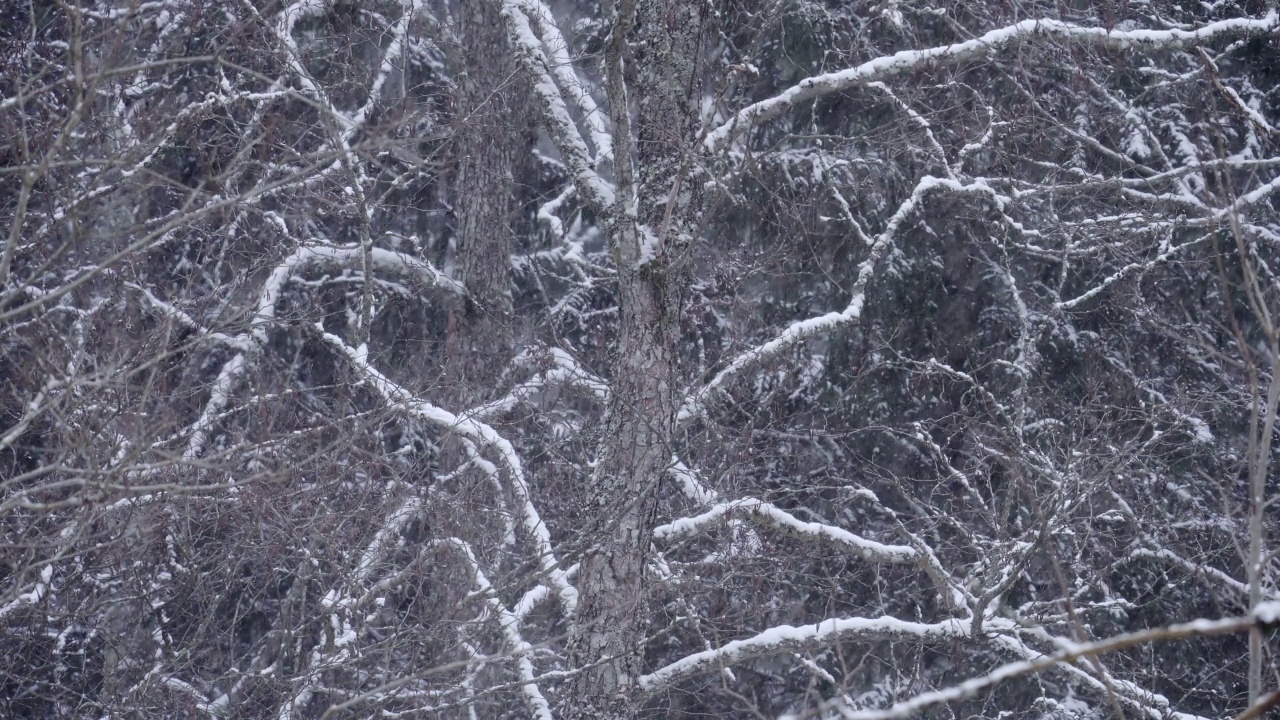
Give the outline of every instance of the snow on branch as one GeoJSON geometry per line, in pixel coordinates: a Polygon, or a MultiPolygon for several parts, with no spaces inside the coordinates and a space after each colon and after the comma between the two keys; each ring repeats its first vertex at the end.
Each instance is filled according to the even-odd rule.
{"type": "Polygon", "coordinates": [[[1131,275],[1145,273],[1157,265],[1168,261],[1185,250],[1198,247],[1211,237],[1207,235],[1187,241],[1179,245],[1167,244],[1157,256],[1149,260],[1131,263],[1121,268],[1093,287],[1072,299],[1055,303],[1055,308],[1061,310],[1071,310],[1095,297],[1111,286],[1131,275]]]}
{"type": "Polygon", "coordinates": [[[25,606],[37,604],[47,596],[51,585],[53,568],[51,564],[46,564],[41,570],[40,579],[32,585],[28,591],[19,594],[0,608],[0,621],[15,611],[25,606]]]}
{"type": "Polygon", "coordinates": [[[470,440],[493,450],[501,460],[510,480],[511,489],[521,513],[525,530],[533,540],[540,567],[555,587],[566,614],[572,616],[576,611],[578,594],[556,557],[548,528],[542,520],[532,500],[520,457],[510,442],[490,426],[473,417],[459,416],[415,397],[411,392],[388,378],[367,362],[367,355],[346,344],[342,338],[317,328],[325,341],[344,355],[363,378],[384,400],[389,406],[400,408],[449,431],[456,432],[470,440]]]}
{"type": "MultiPolygon", "coordinates": [[[[358,246],[336,246],[324,244],[302,245],[282,261],[271,274],[265,283],[260,297],[258,310],[254,318],[252,331],[257,342],[265,344],[267,327],[275,319],[276,305],[285,284],[295,273],[308,265],[328,262],[337,264],[362,262],[364,249],[358,246]]],[[[445,275],[428,262],[400,253],[376,247],[370,249],[373,267],[412,274],[430,285],[464,296],[465,290],[461,284],[445,275]]]]}
{"type": "Polygon", "coordinates": [[[691,469],[678,458],[673,456],[672,462],[667,472],[680,486],[685,495],[692,500],[702,506],[709,506],[717,500],[719,496],[718,492],[704,484],[691,469]]]}
{"type": "Polygon", "coordinates": [[[405,526],[417,516],[422,506],[421,499],[411,496],[404,502],[383,522],[362,554],[351,581],[359,586],[366,583],[377,563],[381,561],[399,538],[405,526]]]}
{"type": "Polygon", "coordinates": [[[912,622],[884,616],[879,618],[840,618],[798,627],[787,625],[776,626],[749,638],[731,642],[719,648],[699,652],[682,658],[638,679],[641,687],[645,692],[653,692],[686,678],[757,657],[800,651],[822,643],[853,640],[862,641],[890,640],[926,643],[937,643],[968,637],[969,622],[961,619],[950,619],[931,624],[912,622]]]}
{"type": "Polygon", "coordinates": [[[699,515],[682,518],[654,529],[655,538],[669,540],[696,535],[706,531],[712,524],[736,514],[743,514],[793,537],[827,542],[872,562],[897,563],[911,563],[919,560],[919,553],[911,546],[887,545],[862,537],[836,526],[801,520],[768,502],[749,497],[717,504],[699,515]]]}
{"type": "Polygon", "coordinates": [[[867,256],[859,266],[857,276],[851,289],[851,299],[844,310],[806,319],[793,323],[772,339],[740,353],[708,383],[687,397],[680,410],[676,421],[679,427],[700,417],[706,411],[710,398],[726,388],[735,377],[754,364],[787,351],[809,337],[834,330],[860,319],[866,296],[867,289],[879,263],[888,252],[899,229],[920,204],[926,193],[937,190],[978,194],[988,196],[999,205],[1003,205],[1008,199],[999,195],[982,179],[967,184],[952,179],[924,176],[917,184],[912,193],[899,207],[886,224],[885,228],[872,242],[867,256]]]}
{"type": "Polygon", "coordinates": [[[26,405],[23,415],[9,428],[0,437],[0,451],[8,448],[22,436],[35,418],[45,411],[49,400],[55,396],[56,391],[65,385],[64,381],[51,377],[46,380],[41,389],[26,405]]]}
{"type": "MultiPolygon", "coordinates": [[[[1206,580],[1213,580],[1221,584],[1217,589],[1226,590],[1228,595],[1233,594],[1244,596],[1248,593],[1248,585],[1232,577],[1225,572],[1205,564],[1197,563],[1182,557],[1167,548],[1152,549],[1142,548],[1136,548],[1131,552],[1130,557],[1135,558],[1146,558],[1160,560],[1179,566],[1190,574],[1201,577],[1206,580]]],[[[1280,593],[1264,590],[1264,595],[1274,599],[1280,600],[1280,593]]]]}
{"type": "Polygon", "coordinates": [[[377,73],[369,88],[367,100],[354,115],[351,126],[344,131],[344,140],[349,141],[359,127],[364,125],[381,96],[386,81],[395,68],[395,64],[400,58],[404,47],[409,25],[415,15],[420,11],[424,0],[402,0],[402,14],[391,33],[391,41],[383,52],[383,56],[377,73]]]}
{"type": "MultiPolygon", "coordinates": [[[[314,98],[323,99],[324,93],[302,63],[302,53],[293,37],[294,27],[301,21],[307,18],[322,15],[326,10],[326,3],[322,0],[298,0],[288,6],[281,12],[278,24],[273,29],[286,50],[287,62],[303,89],[314,98]]],[[[353,122],[326,102],[326,109],[332,112],[334,118],[345,127],[350,127],[353,122]]]]}
{"type": "Polygon", "coordinates": [[[568,44],[561,33],[549,8],[543,0],[521,0],[526,15],[535,27],[549,55],[550,67],[556,81],[577,105],[589,132],[592,144],[596,149],[595,161],[597,165],[612,156],[612,141],[605,113],[600,111],[588,89],[584,86],[573,67],[568,44]]]}
{"type": "MultiPolygon", "coordinates": [[[[1250,616],[1211,620],[1198,620],[1187,623],[1126,634],[1086,644],[1059,642],[1068,646],[1058,652],[1030,660],[1016,661],[999,666],[983,676],[972,678],[949,688],[927,692],[887,708],[872,710],[852,710],[840,702],[834,708],[844,720],[892,720],[911,717],[932,706],[969,699],[1010,679],[1043,671],[1052,667],[1140,645],[1247,631],[1258,625],[1274,624],[1280,617],[1280,604],[1269,604],[1260,607],[1250,616]]],[[[783,716],[790,719],[797,716],[783,716]]]]}
{"type": "Polygon", "coordinates": [[[211,431],[217,419],[229,403],[234,382],[244,371],[247,365],[246,353],[240,352],[224,363],[210,389],[210,397],[199,417],[190,428],[191,434],[182,458],[188,461],[200,458],[210,438],[211,431]]]}
{"type": "Polygon", "coordinates": [[[512,362],[513,366],[547,364],[551,367],[514,387],[507,395],[466,411],[463,415],[483,420],[495,417],[510,411],[520,404],[531,401],[535,395],[548,385],[560,385],[580,388],[602,401],[608,398],[609,386],[604,381],[581,365],[571,356],[561,348],[550,347],[522,351],[512,362]]]}
{"type": "MultiPolygon", "coordinates": [[[[250,331],[228,341],[238,352],[224,364],[211,386],[210,396],[200,416],[190,428],[190,437],[183,458],[188,461],[200,457],[208,443],[214,423],[229,403],[235,381],[246,371],[251,355],[267,343],[267,328],[275,318],[277,304],[284,286],[299,270],[310,264],[330,263],[357,263],[363,260],[363,248],[356,246],[336,246],[321,244],[312,244],[299,247],[275,268],[264,284],[250,331]]],[[[373,267],[415,275],[429,284],[462,295],[466,291],[459,283],[446,276],[429,263],[403,254],[379,248],[370,248],[373,267]]],[[[157,300],[153,304],[172,315],[177,311],[157,300]]]]}
{"type": "Polygon", "coordinates": [[[559,88],[552,77],[552,65],[544,51],[542,42],[533,30],[521,0],[504,0],[501,14],[505,19],[509,38],[518,62],[529,75],[535,92],[541,102],[547,130],[574,178],[580,194],[598,213],[604,214],[614,203],[614,190],[594,169],[595,163],[570,113],[559,88]]]}
{"type": "Polygon", "coordinates": [[[187,697],[194,701],[195,707],[198,711],[205,713],[215,718],[226,716],[226,702],[227,696],[223,696],[211,702],[206,696],[190,683],[171,675],[160,676],[158,680],[160,685],[187,697]]]}
{"type": "Polygon", "coordinates": [[[585,368],[567,353],[558,348],[552,348],[550,353],[557,367],[563,371],[566,377],[571,379],[575,385],[587,390],[600,400],[607,400],[609,392],[609,385],[585,368]]]}
{"type": "Polygon", "coordinates": [[[467,416],[479,419],[492,419],[510,411],[522,403],[531,402],[535,395],[548,386],[557,384],[571,386],[578,384],[575,377],[568,371],[561,368],[553,368],[513,387],[511,391],[505,396],[476,407],[466,412],[467,416]]]}
{"type": "Polygon", "coordinates": [[[310,656],[310,671],[290,700],[281,707],[278,716],[281,720],[290,720],[297,708],[306,706],[319,687],[316,677],[323,669],[335,666],[355,654],[352,644],[359,635],[350,620],[354,612],[403,579],[406,574],[415,570],[422,556],[412,562],[398,573],[366,587],[378,563],[382,561],[400,538],[405,526],[417,516],[422,506],[420,498],[411,496],[397,507],[381,524],[362,554],[344,589],[338,588],[329,591],[320,602],[328,610],[332,636],[322,630],[310,656]]]}
{"type": "Polygon", "coordinates": [[[502,630],[507,651],[515,658],[521,679],[520,687],[529,710],[537,720],[552,720],[553,716],[549,704],[536,685],[537,675],[530,657],[533,648],[520,634],[521,616],[507,608],[496,595],[490,583],[481,568],[470,545],[455,537],[431,542],[437,546],[451,547],[464,558],[472,573],[475,594],[481,597],[497,618],[502,630]]]}
{"type": "MultiPolygon", "coordinates": [[[[719,493],[701,480],[696,472],[690,468],[677,456],[673,455],[666,474],[676,482],[685,496],[700,507],[709,508],[720,498],[719,493]]],[[[731,513],[726,513],[731,539],[729,546],[725,551],[711,553],[701,561],[701,564],[718,564],[741,550],[754,554],[763,546],[756,529],[731,513]]],[[[664,526],[655,529],[655,538],[662,538],[659,532],[664,526]]]]}
{"type": "MultiPolygon", "coordinates": [[[[1057,663],[1056,668],[1088,687],[1102,697],[1117,698],[1137,712],[1139,716],[1157,720],[1209,720],[1202,716],[1176,711],[1171,701],[1165,696],[1113,675],[1104,666],[1100,669],[1092,663],[1084,667],[1071,663],[1057,663]]],[[[1032,661],[1044,657],[1044,653],[1033,648],[1019,638],[1012,635],[997,635],[992,640],[997,647],[1026,661],[1032,661]]],[[[1063,649],[1075,647],[1074,643],[1051,635],[1042,628],[1032,628],[1024,631],[1063,649]]]]}
{"type": "Polygon", "coordinates": [[[974,39],[949,45],[917,50],[906,50],[873,59],[852,68],[810,77],[775,96],[746,106],[706,136],[702,151],[713,154],[723,151],[735,135],[780,116],[802,103],[921,67],[937,61],[957,62],[980,56],[1027,37],[1049,35],[1119,49],[1126,49],[1135,45],[1151,47],[1184,47],[1209,41],[1221,35],[1248,33],[1266,33],[1276,28],[1278,13],[1273,10],[1261,18],[1234,18],[1211,23],[1194,30],[1110,30],[1100,27],[1090,27],[1049,19],[1032,19],[994,30],[974,39]]]}
{"type": "Polygon", "coordinates": [[[159,314],[176,322],[183,327],[195,332],[198,336],[207,338],[230,346],[242,352],[250,350],[251,346],[245,338],[228,336],[224,333],[211,330],[203,325],[179,308],[158,298],[148,289],[127,281],[124,285],[140,293],[159,314]]]}

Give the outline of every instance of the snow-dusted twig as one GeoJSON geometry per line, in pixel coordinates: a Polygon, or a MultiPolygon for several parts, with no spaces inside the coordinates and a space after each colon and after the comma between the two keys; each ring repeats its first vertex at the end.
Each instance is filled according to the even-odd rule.
{"type": "Polygon", "coordinates": [[[277,717],[281,720],[291,720],[295,711],[305,706],[319,689],[318,675],[326,669],[337,666],[354,654],[352,645],[359,636],[351,623],[351,615],[369,595],[365,587],[374,567],[387,554],[388,544],[417,513],[420,506],[418,498],[410,498],[399,506],[381,525],[362,554],[353,574],[345,587],[332,589],[321,599],[321,606],[329,613],[329,625],[320,630],[319,637],[311,651],[308,670],[296,691],[280,708],[277,717]]]}
{"type": "Polygon", "coordinates": [[[1278,15],[1274,10],[1259,18],[1234,18],[1211,23],[1194,30],[1173,29],[1161,30],[1123,30],[1082,26],[1051,19],[1032,19],[994,30],[967,41],[924,49],[902,51],[875,59],[845,70],[809,77],[776,96],[748,105],[708,134],[703,145],[703,151],[713,155],[726,149],[734,136],[775,118],[805,102],[942,61],[958,62],[990,53],[1018,40],[1039,35],[1047,35],[1119,49],[1135,46],[1152,47],[1186,47],[1206,42],[1220,35],[1268,32],[1275,29],[1278,15]]]}
{"type": "MultiPolygon", "coordinates": [[[[1216,568],[1191,561],[1166,548],[1160,548],[1155,550],[1144,548],[1136,548],[1131,553],[1131,557],[1156,559],[1179,566],[1191,574],[1215,580],[1232,594],[1247,595],[1248,587],[1245,583],[1216,568]]],[[[1280,600],[1280,592],[1272,591],[1267,593],[1269,599],[1280,600]]]]}
{"type": "MultiPolygon", "coordinates": [[[[252,332],[257,342],[265,343],[267,330],[275,319],[276,307],[285,284],[300,270],[313,264],[332,263],[336,264],[353,263],[363,260],[363,249],[359,246],[337,246],[326,244],[307,244],[301,246],[278,264],[266,281],[261,291],[258,308],[253,320],[252,332]]],[[[438,270],[430,263],[405,254],[375,247],[371,249],[370,257],[375,268],[406,273],[415,276],[429,285],[460,295],[465,295],[465,290],[459,283],[438,270]]]]}
{"type": "Polygon", "coordinates": [[[949,179],[954,180],[958,179],[946,156],[946,152],[938,141],[928,120],[920,114],[909,104],[903,100],[885,83],[879,81],[867,82],[867,86],[877,89],[884,93],[907,114],[915,124],[921,128],[939,164],[946,173],[949,179]]]}
{"type": "Polygon", "coordinates": [[[612,142],[605,114],[598,107],[589,90],[583,85],[574,68],[568,46],[548,6],[541,0],[519,0],[549,56],[549,65],[556,82],[577,106],[587,127],[592,144],[596,150],[595,161],[596,165],[612,156],[612,142]]]}
{"type": "Polygon", "coordinates": [[[490,583],[480,567],[470,545],[456,537],[432,541],[433,545],[452,548],[463,557],[472,572],[475,594],[483,598],[485,603],[496,616],[504,637],[506,649],[515,660],[521,680],[521,690],[529,710],[537,720],[552,720],[553,716],[549,704],[539,689],[537,682],[538,678],[530,656],[532,648],[523,638],[520,629],[522,622],[521,616],[508,609],[497,597],[490,583]]]}
{"type": "Polygon", "coordinates": [[[190,438],[183,458],[187,460],[196,459],[202,455],[209,440],[213,425],[229,403],[235,382],[243,375],[256,355],[267,342],[269,329],[274,323],[277,305],[284,287],[296,274],[312,265],[328,263],[339,264],[361,262],[368,256],[374,268],[410,274],[431,285],[459,295],[465,294],[464,288],[428,263],[404,254],[379,248],[364,248],[360,246],[337,246],[325,244],[307,244],[300,247],[281,261],[268,277],[260,292],[258,307],[248,331],[230,339],[227,343],[240,350],[224,363],[210,389],[210,396],[199,417],[190,428],[190,438]]]}
{"type": "Polygon", "coordinates": [[[29,590],[19,594],[0,608],[0,621],[20,608],[38,603],[46,597],[49,591],[52,578],[53,568],[52,564],[46,564],[41,568],[40,579],[31,585],[29,590]]]}
{"type": "Polygon", "coordinates": [[[573,120],[560,90],[552,78],[552,63],[548,60],[541,41],[531,28],[528,15],[523,7],[525,0],[503,0],[502,14],[507,25],[508,35],[519,63],[531,77],[534,91],[543,107],[543,113],[548,132],[560,151],[563,160],[573,176],[580,195],[598,212],[603,213],[613,205],[614,192],[611,186],[595,171],[595,162],[573,120]]]}
{"type": "Polygon", "coordinates": [[[449,431],[455,432],[495,452],[507,472],[511,490],[516,499],[525,530],[533,540],[539,564],[555,588],[566,614],[572,616],[576,611],[578,594],[558,560],[551,542],[550,534],[532,500],[520,457],[510,442],[490,426],[474,418],[456,415],[416,397],[406,389],[388,378],[368,363],[367,358],[340,338],[319,328],[322,338],[347,358],[362,377],[390,406],[400,408],[449,431]]]}
{"type": "Polygon", "coordinates": [[[1190,240],[1178,245],[1167,244],[1156,257],[1146,261],[1130,263],[1121,268],[1104,279],[1096,285],[1074,298],[1056,303],[1055,307],[1060,310],[1071,310],[1095,297],[1116,283],[1130,276],[1147,272],[1157,265],[1167,262],[1172,258],[1190,249],[1196,248],[1202,245],[1210,238],[1206,235],[1201,237],[1190,240]]]}
{"type": "Polygon", "coordinates": [[[995,193],[987,183],[979,180],[968,184],[949,179],[926,176],[919,181],[910,196],[902,202],[883,230],[874,240],[865,259],[859,264],[857,276],[850,291],[851,299],[844,310],[806,319],[793,323],[772,339],[739,353],[712,379],[686,398],[679,412],[677,420],[678,425],[684,425],[699,418],[706,411],[711,398],[727,389],[731,381],[748,368],[764,360],[787,351],[809,337],[822,333],[830,332],[860,319],[865,302],[867,289],[881,261],[889,251],[899,230],[929,192],[943,190],[988,196],[999,204],[1007,200],[995,193]]]}
{"type": "Polygon", "coordinates": [[[682,518],[655,528],[654,533],[657,539],[671,540],[703,533],[714,523],[737,514],[746,515],[785,534],[802,539],[816,540],[832,544],[867,561],[889,563],[914,563],[920,558],[918,552],[910,546],[888,545],[862,537],[836,526],[802,520],[768,502],[748,497],[714,505],[707,511],[696,516],[682,518]]]}
{"type": "Polygon", "coordinates": [[[719,648],[689,655],[641,677],[639,681],[642,690],[653,692],[691,676],[758,657],[793,652],[837,641],[865,641],[894,640],[906,642],[939,643],[968,637],[968,620],[950,619],[935,623],[918,623],[885,616],[877,618],[837,618],[799,627],[787,625],[776,626],[749,638],[731,642],[719,648]]]}
{"type": "MultiPolygon", "coordinates": [[[[1280,606],[1267,606],[1250,616],[1212,620],[1199,620],[1181,624],[1130,633],[1090,643],[1078,644],[1061,641],[1065,648],[1057,652],[1034,659],[1017,661],[1002,665],[981,676],[972,678],[952,687],[923,693],[909,700],[897,703],[890,707],[876,710],[852,710],[839,701],[830,703],[843,720],[895,720],[911,717],[932,706],[969,699],[1010,679],[1043,671],[1052,667],[1136,646],[1199,637],[1238,633],[1251,629],[1259,624],[1273,624],[1280,606]]],[[[784,715],[784,719],[797,716],[784,715]]]]}
{"type": "Polygon", "coordinates": [[[230,401],[234,383],[247,367],[247,353],[240,352],[224,363],[210,388],[210,396],[200,415],[190,428],[190,437],[182,458],[188,461],[196,459],[202,455],[209,440],[213,425],[230,401]]]}

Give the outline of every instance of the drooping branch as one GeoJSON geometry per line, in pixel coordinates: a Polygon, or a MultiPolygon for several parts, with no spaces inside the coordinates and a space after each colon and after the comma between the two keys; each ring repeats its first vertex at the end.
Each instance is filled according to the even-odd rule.
{"type": "Polygon", "coordinates": [[[558,559],[551,541],[551,536],[533,501],[520,457],[512,444],[490,426],[472,417],[458,416],[418,398],[370,365],[364,355],[348,345],[340,338],[319,328],[323,339],[331,346],[343,354],[366,382],[391,406],[405,410],[444,429],[457,433],[495,452],[508,474],[511,491],[515,495],[525,530],[531,537],[539,566],[555,587],[566,615],[572,616],[577,607],[578,593],[558,559]]]}
{"type": "Polygon", "coordinates": [[[560,89],[553,80],[552,65],[543,49],[542,42],[534,32],[520,0],[503,0],[502,15],[506,23],[510,42],[519,63],[530,77],[534,92],[542,106],[544,124],[575,181],[579,193],[597,213],[604,214],[613,205],[614,189],[595,171],[595,161],[572,118],[560,89]]]}

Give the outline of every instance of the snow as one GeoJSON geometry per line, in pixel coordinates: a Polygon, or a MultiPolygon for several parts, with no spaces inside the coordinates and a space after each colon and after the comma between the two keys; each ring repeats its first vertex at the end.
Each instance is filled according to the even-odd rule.
{"type": "MultiPolygon", "coordinates": [[[[38,603],[48,594],[51,585],[53,569],[51,564],[46,564],[41,569],[39,581],[35,583],[31,590],[20,594],[0,608],[0,620],[23,606],[38,603]]],[[[64,530],[63,535],[68,534],[64,530]]],[[[71,527],[75,526],[74,522],[71,527]]]]}
{"type": "Polygon", "coordinates": [[[1170,245],[1164,248],[1155,258],[1142,262],[1135,262],[1126,265],[1086,291],[1074,298],[1056,303],[1055,308],[1063,310],[1071,310],[1095,297],[1114,284],[1132,275],[1149,270],[1159,264],[1166,262],[1187,250],[1198,247],[1208,240],[1211,236],[1206,235],[1189,240],[1179,245],[1170,245]]]}
{"type": "Polygon", "coordinates": [[[165,676],[160,679],[161,684],[186,695],[196,700],[196,707],[201,710],[212,715],[219,715],[214,710],[214,705],[198,690],[191,684],[176,677],[170,676],[165,676]]]}
{"type": "Polygon", "coordinates": [[[949,45],[917,50],[906,50],[877,58],[848,69],[810,77],[775,96],[749,105],[708,134],[703,145],[704,152],[713,154],[724,150],[733,136],[779,116],[799,104],[864,83],[902,73],[942,60],[958,61],[986,54],[1017,40],[1041,34],[1094,43],[1124,50],[1134,45],[1186,46],[1205,42],[1218,35],[1230,33],[1263,32],[1274,29],[1278,13],[1273,9],[1260,19],[1234,18],[1211,23],[1195,30],[1110,30],[1100,27],[1087,27],[1050,19],[1032,19],[994,30],[974,39],[949,45]]]}
{"type": "Polygon", "coordinates": [[[420,11],[423,0],[403,0],[402,5],[402,13],[391,34],[391,40],[383,54],[382,60],[377,74],[370,86],[366,103],[356,112],[352,120],[352,125],[344,131],[345,140],[349,141],[359,127],[363,126],[376,103],[381,99],[382,89],[387,79],[395,68],[395,64],[401,59],[403,47],[409,24],[415,15],[420,11]]]}
{"type": "Polygon", "coordinates": [[[190,429],[191,436],[183,456],[184,460],[192,460],[200,457],[209,439],[211,429],[218,416],[229,404],[234,381],[244,372],[246,365],[246,354],[238,353],[223,365],[210,390],[210,397],[201,414],[190,429]]]}
{"type": "MultiPolygon", "coordinates": [[[[310,264],[327,262],[352,263],[362,262],[362,248],[358,246],[337,246],[325,244],[308,244],[300,247],[281,261],[265,282],[260,296],[258,310],[255,315],[252,330],[255,340],[260,344],[266,343],[266,331],[275,318],[276,306],[285,285],[298,271],[310,264]]],[[[448,277],[427,262],[402,253],[375,247],[370,250],[374,267],[385,270],[403,272],[415,276],[429,285],[465,296],[465,289],[456,281],[448,277]]]]}
{"type": "MultiPolygon", "coordinates": [[[[305,18],[324,14],[326,4],[321,0],[298,0],[281,11],[280,20],[276,27],[276,33],[285,47],[289,65],[305,90],[315,98],[323,102],[324,94],[301,63],[301,53],[293,36],[293,30],[297,23],[305,18]]],[[[335,115],[346,124],[350,124],[350,120],[335,111],[335,115]]]]}
{"type": "MultiPolygon", "coordinates": [[[[718,497],[718,493],[702,484],[694,473],[681,461],[674,456],[671,465],[668,469],[668,474],[679,483],[681,488],[685,495],[702,506],[708,506],[715,502],[718,497]]],[[[656,534],[659,529],[654,529],[656,534]]]]}
{"type": "Polygon", "coordinates": [[[654,534],[657,539],[670,540],[702,533],[713,523],[725,517],[738,513],[746,514],[786,534],[807,539],[822,540],[839,546],[868,561],[895,563],[910,563],[918,560],[920,554],[912,547],[896,545],[887,545],[861,537],[836,526],[800,520],[789,513],[767,502],[754,498],[743,498],[714,505],[707,511],[697,516],[682,518],[655,528],[654,534]]]}
{"type": "Polygon", "coordinates": [[[614,189],[594,170],[594,162],[570,114],[561,92],[552,78],[548,60],[542,46],[542,42],[532,29],[521,0],[503,0],[502,16],[506,19],[509,38],[522,65],[533,77],[533,89],[542,102],[547,129],[571,172],[584,199],[602,213],[612,206],[614,201],[614,189]]]}
{"type": "MultiPolygon", "coordinates": [[[[210,397],[200,416],[192,425],[184,459],[190,460],[200,457],[206,448],[213,425],[230,402],[234,383],[247,369],[251,356],[268,342],[268,329],[275,319],[276,307],[285,286],[294,275],[309,264],[326,262],[349,263],[363,262],[362,249],[358,246],[336,246],[325,244],[309,244],[300,247],[281,261],[268,277],[261,290],[258,307],[248,332],[226,342],[240,351],[225,363],[211,386],[210,397]]],[[[465,294],[464,288],[428,263],[404,254],[374,247],[370,250],[374,267],[411,274],[431,285],[461,295],[465,294]]],[[[192,326],[199,327],[194,320],[147,293],[153,304],[192,326]]],[[[352,351],[363,364],[367,359],[367,347],[361,357],[359,349],[352,351]]]]}
{"type": "MultiPolygon", "coordinates": [[[[471,570],[476,596],[481,597],[496,617],[503,634],[506,649],[515,659],[522,681],[520,685],[527,706],[537,720],[554,720],[549,704],[538,688],[535,669],[530,658],[534,648],[521,637],[520,628],[523,616],[508,609],[498,598],[492,586],[482,570],[470,545],[459,538],[448,538],[443,540],[432,541],[432,545],[452,548],[463,557],[471,570]]],[[[522,599],[522,608],[526,613],[529,605],[522,599]]]]}
{"type": "Polygon", "coordinates": [[[361,360],[356,351],[337,336],[319,329],[324,340],[345,355],[355,368],[390,406],[401,408],[445,429],[459,434],[496,452],[507,471],[511,492],[515,496],[525,529],[533,539],[540,566],[555,587],[567,615],[576,614],[578,594],[556,557],[547,526],[543,522],[532,500],[520,457],[510,442],[488,425],[473,417],[459,416],[417,398],[410,392],[385,376],[371,365],[361,360]]]}
{"type": "Polygon", "coordinates": [[[1252,615],[1257,622],[1266,625],[1274,625],[1280,622],[1280,601],[1271,601],[1258,604],[1254,609],[1252,615]]]}
{"type": "Polygon", "coordinates": [[[967,637],[969,624],[962,620],[950,619],[935,623],[918,623],[887,616],[876,618],[838,618],[800,627],[781,625],[765,630],[750,638],[734,641],[718,648],[691,654],[640,678],[639,684],[644,690],[652,692],[691,676],[756,657],[794,651],[820,643],[848,640],[872,641],[889,639],[910,642],[940,642],[967,637]]]}
{"type": "Polygon", "coordinates": [[[638,223],[637,227],[639,235],[639,257],[637,261],[637,267],[644,267],[662,254],[662,241],[653,231],[648,225],[638,223]]]}
{"type": "Polygon", "coordinates": [[[1184,419],[1192,428],[1193,434],[1197,442],[1204,444],[1209,444],[1214,442],[1215,438],[1207,423],[1202,419],[1192,416],[1185,416],[1184,419]]]}
{"type": "Polygon", "coordinates": [[[607,399],[610,387],[604,381],[581,365],[575,358],[563,349],[556,347],[551,347],[547,349],[549,356],[556,366],[565,371],[568,377],[572,378],[576,384],[588,390],[601,400],[607,399]]]}
{"type": "Polygon", "coordinates": [[[361,585],[367,582],[374,567],[385,555],[390,544],[398,537],[403,529],[418,513],[422,506],[421,500],[416,497],[410,497],[405,501],[384,521],[363,553],[353,575],[353,582],[361,585]]]}
{"type": "Polygon", "coordinates": [[[553,238],[558,241],[565,241],[565,232],[563,223],[556,213],[572,196],[575,191],[575,186],[570,184],[559,194],[541,205],[537,212],[537,218],[548,225],[553,238]]]}
{"type": "Polygon", "coordinates": [[[834,311],[793,323],[773,338],[738,354],[708,382],[684,400],[677,417],[677,425],[683,426],[699,418],[707,409],[710,399],[725,389],[734,378],[755,363],[786,351],[805,339],[820,333],[833,331],[860,318],[865,300],[866,292],[880,262],[888,252],[899,229],[918,206],[926,193],[938,190],[985,195],[999,206],[1010,200],[997,194],[982,178],[968,184],[948,178],[925,176],[919,180],[912,193],[889,219],[884,230],[872,241],[867,257],[858,267],[857,276],[851,289],[851,299],[846,308],[838,312],[834,311]]]}
{"type": "Polygon", "coordinates": [[[568,46],[550,10],[542,0],[520,0],[527,17],[537,24],[543,47],[549,52],[549,64],[557,84],[566,91],[578,107],[587,126],[592,143],[596,150],[594,165],[612,157],[612,139],[610,135],[605,113],[601,112],[587,88],[583,85],[573,65],[568,46]]]}

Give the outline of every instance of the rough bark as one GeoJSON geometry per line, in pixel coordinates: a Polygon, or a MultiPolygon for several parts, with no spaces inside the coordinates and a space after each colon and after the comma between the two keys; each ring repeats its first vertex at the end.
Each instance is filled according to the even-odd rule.
{"type": "Polygon", "coordinates": [[[476,389],[491,385],[510,355],[512,342],[512,304],[510,268],[510,251],[517,208],[514,173],[530,150],[529,134],[515,130],[527,124],[527,93],[521,91],[525,83],[515,81],[516,69],[500,13],[501,0],[478,0],[461,4],[458,15],[465,73],[460,80],[458,150],[459,156],[455,195],[458,220],[455,261],[456,278],[467,288],[467,301],[455,310],[450,325],[449,373],[456,387],[476,389]]]}
{"type": "MultiPolygon", "coordinates": [[[[618,265],[619,341],[611,372],[613,383],[595,474],[586,492],[588,510],[602,523],[584,557],[579,576],[580,606],[570,652],[572,666],[584,670],[573,682],[563,716],[570,719],[618,720],[635,717],[638,709],[637,682],[643,670],[646,594],[645,572],[659,481],[670,459],[677,406],[681,274],[700,199],[682,168],[696,141],[698,44],[702,27],[701,6],[679,0],[640,3],[635,42],[638,179],[633,186],[628,162],[630,139],[623,136],[626,122],[619,63],[609,69],[610,96],[614,104],[614,143],[619,195],[609,235],[618,265]]],[[[624,28],[630,12],[625,3],[618,16],[624,28]]],[[[618,61],[624,56],[620,47],[613,54],[618,61]]]]}

